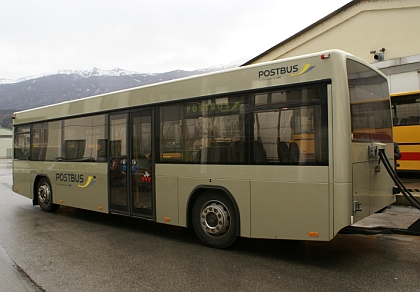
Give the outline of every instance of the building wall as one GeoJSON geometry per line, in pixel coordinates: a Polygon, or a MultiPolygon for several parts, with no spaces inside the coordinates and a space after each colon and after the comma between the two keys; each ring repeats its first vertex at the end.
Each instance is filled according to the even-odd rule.
{"type": "Polygon", "coordinates": [[[415,90],[419,90],[420,51],[420,0],[361,0],[354,1],[333,13],[311,26],[263,53],[246,64],[251,64],[284,58],[331,49],[341,49],[372,63],[390,77],[392,93],[415,90]],[[384,60],[375,62],[373,51],[379,52],[384,47],[384,60]],[[413,82],[407,82],[408,77],[413,82]]]}
{"type": "Polygon", "coordinates": [[[12,143],[12,130],[7,129],[3,128],[0,127],[0,159],[3,158],[11,158],[12,156],[12,149],[13,144],[12,143]]]}
{"type": "Polygon", "coordinates": [[[420,28],[420,0],[361,0],[343,10],[331,14],[309,29],[305,29],[289,39],[259,56],[251,63],[256,63],[316,52],[328,49],[341,49],[358,56],[369,62],[373,62],[373,57],[370,51],[385,48],[385,58],[392,59],[419,54],[420,41],[417,36],[420,28]]]}
{"type": "Polygon", "coordinates": [[[375,66],[385,74],[388,76],[390,87],[390,93],[415,93],[420,94],[420,54],[417,55],[378,62],[374,63],[375,66]]]}

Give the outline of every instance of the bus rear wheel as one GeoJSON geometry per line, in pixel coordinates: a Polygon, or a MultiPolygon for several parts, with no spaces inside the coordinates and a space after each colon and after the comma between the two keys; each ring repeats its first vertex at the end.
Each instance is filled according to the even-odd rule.
{"type": "Polygon", "coordinates": [[[41,209],[42,210],[46,212],[53,212],[57,211],[60,206],[61,205],[53,204],[52,195],[52,189],[49,180],[46,178],[41,178],[38,183],[37,188],[37,199],[41,209]]]}
{"type": "Polygon", "coordinates": [[[230,199],[226,196],[218,192],[211,191],[207,191],[199,196],[194,203],[192,211],[192,224],[195,232],[201,241],[206,245],[217,248],[226,248],[232,245],[236,239],[236,230],[237,216],[235,212],[234,206],[230,199]]]}

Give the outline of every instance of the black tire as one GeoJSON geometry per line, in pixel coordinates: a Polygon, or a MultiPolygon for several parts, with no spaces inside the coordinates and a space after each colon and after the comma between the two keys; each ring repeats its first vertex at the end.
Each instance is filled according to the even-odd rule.
{"type": "Polygon", "coordinates": [[[36,194],[39,205],[41,209],[42,210],[46,212],[53,212],[57,211],[60,206],[61,205],[53,204],[53,197],[51,185],[48,179],[46,178],[41,178],[38,183],[36,191],[36,194]]]}
{"type": "Polygon", "coordinates": [[[233,204],[229,198],[221,192],[211,191],[206,191],[198,197],[193,206],[192,213],[192,224],[195,232],[199,239],[206,245],[217,248],[226,248],[232,245],[235,241],[237,237],[236,232],[236,226],[238,218],[233,204]]]}

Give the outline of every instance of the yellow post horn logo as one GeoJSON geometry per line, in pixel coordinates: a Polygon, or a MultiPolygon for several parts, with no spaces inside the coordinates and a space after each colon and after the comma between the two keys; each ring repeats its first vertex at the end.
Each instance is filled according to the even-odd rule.
{"type": "Polygon", "coordinates": [[[297,73],[293,73],[289,75],[292,76],[298,76],[306,73],[310,71],[314,68],[315,68],[315,66],[311,66],[311,64],[305,64],[303,69],[299,72],[297,73]]]}
{"type": "Polygon", "coordinates": [[[92,186],[96,181],[96,177],[90,176],[88,176],[88,178],[85,184],[83,185],[78,184],[78,187],[82,188],[86,188],[92,186]]]}

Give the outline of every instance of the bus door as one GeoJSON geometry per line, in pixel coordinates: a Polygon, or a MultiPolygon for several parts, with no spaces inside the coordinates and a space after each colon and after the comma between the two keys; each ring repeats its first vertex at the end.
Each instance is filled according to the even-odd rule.
{"type": "Polygon", "coordinates": [[[153,217],[153,182],[152,159],[152,138],[151,140],[152,128],[151,124],[152,118],[152,110],[143,110],[110,115],[110,127],[109,131],[110,151],[109,176],[110,188],[110,211],[129,215],[145,217],[153,217]]]}

